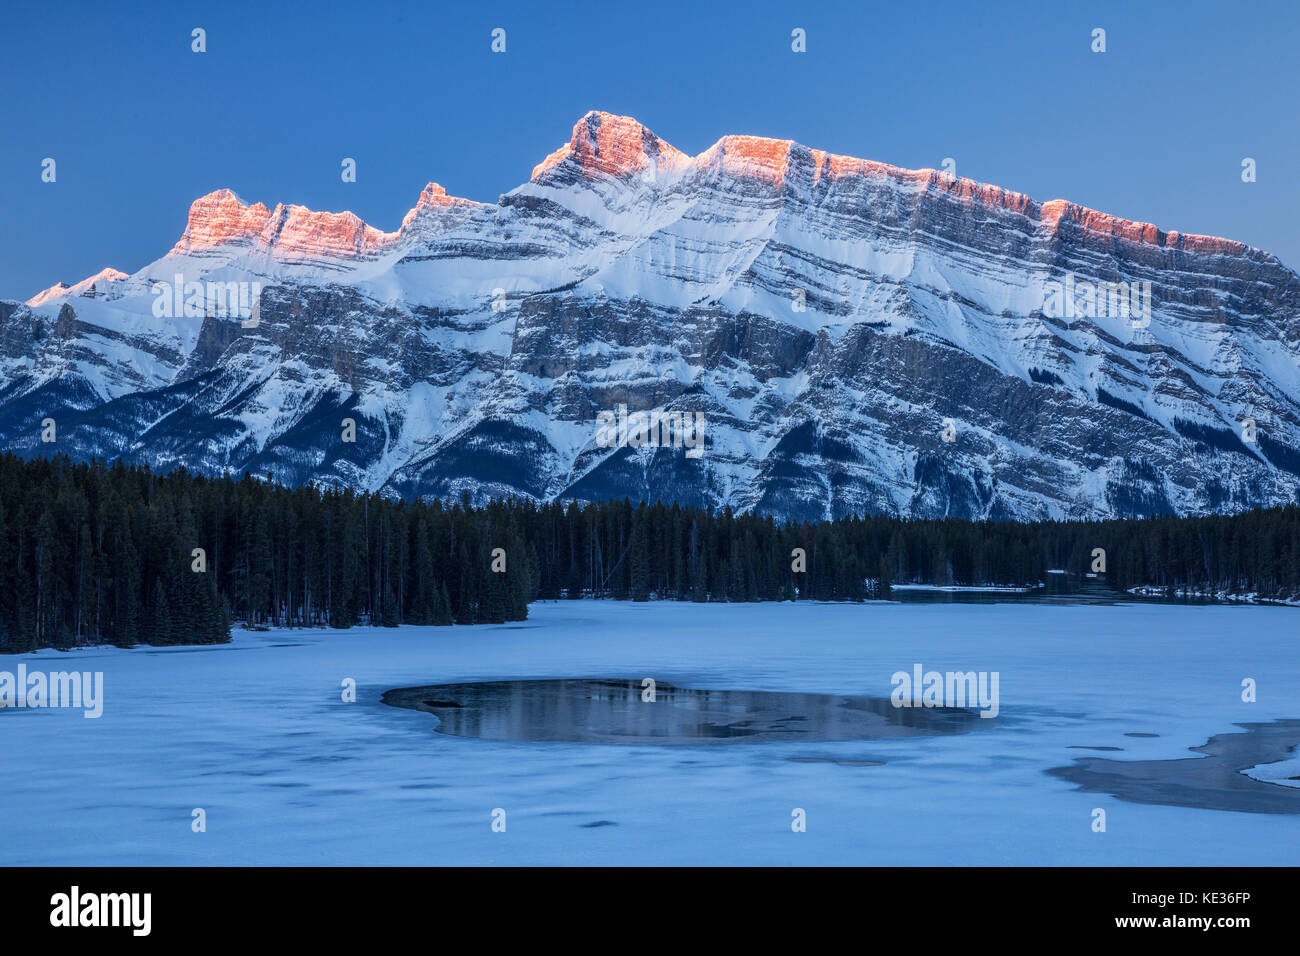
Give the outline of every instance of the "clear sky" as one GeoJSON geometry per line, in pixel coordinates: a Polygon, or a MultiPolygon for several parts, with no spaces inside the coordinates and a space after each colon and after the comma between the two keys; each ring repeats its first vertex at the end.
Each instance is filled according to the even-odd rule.
{"type": "Polygon", "coordinates": [[[956,159],[957,173],[1046,199],[1063,198],[1168,229],[1228,236],[1273,252],[1300,269],[1300,3],[1289,2],[821,2],[651,2],[401,3],[384,0],[263,3],[7,3],[0,22],[0,297],[25,298],[60,279],[72,283],[109,265],[131,273],[163,254],[182,233],[190,201],[214,188],[231,187],[247,201],[299,203],[320,210],[350,209],[379,229],[394,230],[427,181],[438,181],[450,194],[490,201],[526,180],[534,164],[567,140],[574,122],[590,108],[632,115],[680,149],[694,155],[728,132],[791,138],[810,146],[914,168],[956,159]],[[357,183],[340,181],[342,158],[357,159],[357,183]],[[191,53],[192,28],[206,29],[207,53],[191,53]],[[791,30],[806,30],[807,53],[791,52],[791,30]],[[491,30],[506,29],[506,53],[491,52],[491,30]],[[1244,157],[1257,160],[1257,182],[1240,180],[1244,157]],[[56,159],[57,182],[40,181],[45,157],[56,159]],[[1092,53],[1092,30],[1106,29],[1106,53],[1092,53]]]}

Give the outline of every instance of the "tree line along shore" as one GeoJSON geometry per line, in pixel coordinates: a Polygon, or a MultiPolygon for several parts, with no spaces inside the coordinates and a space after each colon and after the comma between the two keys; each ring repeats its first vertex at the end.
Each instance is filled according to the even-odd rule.
{"type": "Polygon", "coordinates": [[[290,488],[248,475],[216,477],[62,457],[27,460],[0,454],[0,653],[95,644],[190,644],[226,642],[233,622],[250,626],[457,625],[523,620],[531,600],[577,598],[735,602],[802,600],[857,601],[888,597],[893,584],[1034,587],[1051,571],[1099,575],[1115,588],[1150,587],[1161,593],[1228,593],[1285,599],[1300,596],[1300,507],[1293,505],[1222,516],[1026,522],[856,516],[816,523],[781,523],[768,516],[661,503],[495,501],[477,508],[466,501],[410,502],[372,493],[314,487],[290,488]]]}

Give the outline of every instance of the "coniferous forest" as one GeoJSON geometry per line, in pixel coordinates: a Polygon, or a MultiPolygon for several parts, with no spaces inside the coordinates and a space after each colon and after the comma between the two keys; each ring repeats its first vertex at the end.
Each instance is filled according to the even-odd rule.
{"type": "Polygon", "coordinates": [[[817,524],[779,525],[768,517],[661,504],[496,502],[476,509],[465,502],[413,503],[371,494],[306,487],[291,489],[249,476],[209,478],[178,470],[161,475],[143,467],[72,462],[65,458],[27,460],[0,455],[0,652],[101,643],[162,645],[223,642],[235,621],[251,626],[453,625],[523,620],[532,599],[592,598],[718,602],[797,600],[857,601],[887,596],[894,583],[1034,586],[1050,568],[1084,575],[1096,566],[1095,548],[1104,549],[1106,584],[1293,597],[1300,593],[1300,507],[1289,506],[1228,516],[1033,523],[851,517],[817,524]]]}

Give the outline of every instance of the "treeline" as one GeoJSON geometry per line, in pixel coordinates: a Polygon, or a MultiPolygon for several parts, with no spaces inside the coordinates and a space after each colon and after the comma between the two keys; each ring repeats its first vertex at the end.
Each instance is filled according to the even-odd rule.
{"type": "Polygon", "coordinates": [[[1300,508],[1289,506],[1223,517],[1032,523],[854,517],[812,525],[779,524],[771,518],[660,504],[544,504],[510,499],[474,509],[466,503],[413,503],[343,490],[291,489],[250,477],[205,478],[181,470],[160,474],[135,466],[74,463],[65,458],[27,460],[0,455],[0,652],[97,643],[207,643],[228,640],[232,620],[252,626],[450,625],[523,620],[532,599],[593,598],[696,601],[849,600],[886,597],[894,583],[1033,586],[1054,568],[1081,575],[1099,569],[1107,583],[1284,596],[1300,594],[1300,508]]]}

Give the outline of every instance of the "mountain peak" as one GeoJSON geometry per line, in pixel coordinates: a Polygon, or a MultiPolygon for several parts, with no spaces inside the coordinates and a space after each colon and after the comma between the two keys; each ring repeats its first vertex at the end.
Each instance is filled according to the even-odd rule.
{"type": "Polygon", "coordinates": [[[398,238],[399,233],[385,233],[367,224],[352,212],[318,212],[300,205],[277,204],[257,236],[259,245],[293,259],[362,259],[375,255],[398,238]]]}
{"type": "Polygon", "coordinates": [[[429,182],[421,192],[415,207],[409,210],[402,221],[398,234],[404,234],[415,220],[423,213],[430,212],[434,213],[445,210],[480,205],[472,200],[458,197],[449,196],[445,188],[436,182],[429,182]]]}
{"type": "Polygon", "coordinates": [[[70,288],[66,283],[59,281],[53,285],[43,290],[30,298],[26,300],[25,304],[31,307],[39,306],[62,296],[66,294],[70,288]]]}
{"type": "Polygon", "coordinates": [[[61,281],[38,293],[24,303],[31,307],[36,307],[59,298],[77,296],[93,296],[101,292],[111,283],[127,279],[129,275],[110,266],[72,285],[68,285],[61,281]]]}
{"type": "Polygon", "coordinates": [[[278,203],[272,210],[262,203],[249,205],[230,189],[223,187],[194,200],[190,208],[186,230],[170,252],[181,255],[208,250],[234,243],[259,246],[295,258],[334,258],[355,259],[372,255],[395,239],[396,233],[384,233],[368,225],[352,212],[317,212],[300,205],[278,203]]]}
{"type": "Polygon", "coordinates": [[[189,211],[186,230],[171,252],[182,254],[214,248],[234,241],[249,240],[261,233],[270,216],[270,210],[263,204],[247,205],[230,189],[223,187],[194,200],[189,211]]]}
{"type": "Polygon", "coordinates": [[[656,135],[634,118],[593,110],[584,115],[574,126],[570,141],[551,154],[533,169],[531,180],[536,181],[566,161],[580,169],[585,177],[603,175],[622,178],[653,170],[681,168],[689,164],[690,158],[656,135]]]}

